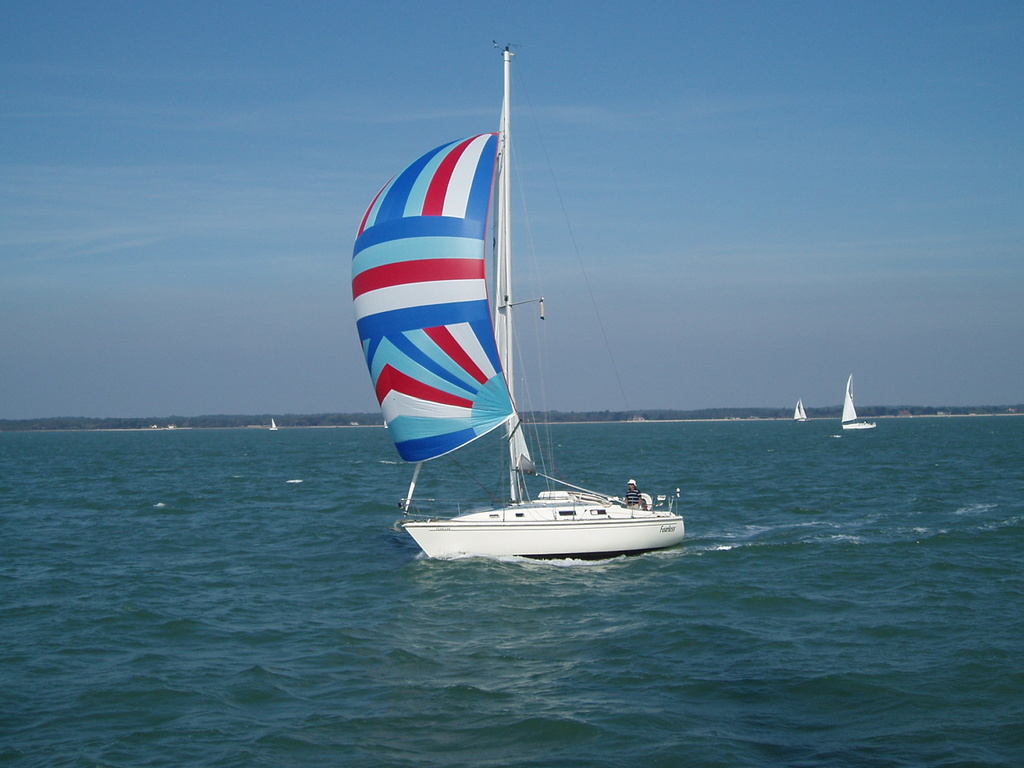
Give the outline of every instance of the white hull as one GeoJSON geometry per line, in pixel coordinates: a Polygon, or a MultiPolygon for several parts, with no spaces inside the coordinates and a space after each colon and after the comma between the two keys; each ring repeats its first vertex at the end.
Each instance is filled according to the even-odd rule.
{"type": "Polygon", "coordinates": [[[876,424],[872,422],[853,422],[841,424],[843,429],[871,429],[876,427],[876,424]]]}
{"type": "Polygon", "coordinates": [[[422,521],[404,521],[402,526],[430,558],[449,558],[464,555],[597,559],[667,548],[678,544],[684,540],[684,522],[682,517],[663,510],[646,511],[613,505],[596,506],[591,504],[577,505],[565,498],[560,501],[539,501],[468,514],[449,519],[422,521]]]}

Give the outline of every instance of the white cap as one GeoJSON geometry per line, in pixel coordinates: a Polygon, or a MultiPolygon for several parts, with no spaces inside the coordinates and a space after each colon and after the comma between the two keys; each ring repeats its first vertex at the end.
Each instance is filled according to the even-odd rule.
{"type": "Polygon", "coordinates": [[[628,484],[633,485],[637,484],[635,483],[637,482],[633,479],[630,479],[628,483],[628,484]]]}

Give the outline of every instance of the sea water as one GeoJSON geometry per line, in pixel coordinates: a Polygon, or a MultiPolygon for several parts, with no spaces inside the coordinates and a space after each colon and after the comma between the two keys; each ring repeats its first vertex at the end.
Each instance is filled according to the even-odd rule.
{"type": "MultiPolygon", "coordinates": [[[[597,766],[1019,766],[1024,747],[1024,417],[882,419],[875,430],[844,433],[835,421],[585,424],[551,426],[549,471],[591,488],[621,494],[631,476],[649,493],[678,494],[688,539],[675,549],[601,562],[423,558],[409,537],[392,528],[411,475],[380,428],[0,434],[0,764],[7,766],[597,766]]],[[[478,460],[471,450],[462,464],[423,473],[422,493],[473,494],[478,460]]]]}

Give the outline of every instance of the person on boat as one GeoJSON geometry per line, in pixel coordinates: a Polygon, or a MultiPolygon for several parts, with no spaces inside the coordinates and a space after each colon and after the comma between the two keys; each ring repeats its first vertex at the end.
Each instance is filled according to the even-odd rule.
{"type": "Polygon", "coordinates": [[[628,490],[625,498],[627,507],[646,509],[646,502],[637,487],[635,479],[630,479],[628,486],[628,490]]]}

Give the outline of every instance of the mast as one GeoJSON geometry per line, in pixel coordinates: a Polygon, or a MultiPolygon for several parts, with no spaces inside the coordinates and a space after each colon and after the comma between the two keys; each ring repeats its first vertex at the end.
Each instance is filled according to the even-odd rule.
{"type": "MultiPolygon", "coordinates": [[[[503,99],[499,133],[500,137],[498,167],[497,202],[495,233],[495,270],[494,321],[497,346],[511,399],[515,406],[514,386],[515,385],[512,308],[511,231],[511,145],[510,122],[511,92],[511,48],[507,44],[503,49],[503,99]]],[[[513,504],[523,501],[525,486],[522,476],[524,466],[531,466],[528,449],[522,433],[520,418],[517,411],[506,423],[506,435],[510,462],[509,499],[513,504]]]]}
{"type": "Polygon", "coordinates": [[[514,379],[512,333],[511,271],[510,172],[511,149],[510,132],[510,99],[511,53],[508,45],[503,50],[504,72],[504,90],[499,132],[499,148],[496,221],[495,230],[495,331],[498,351],[506,377],[510,395],[514,395],[514,379]]]}

